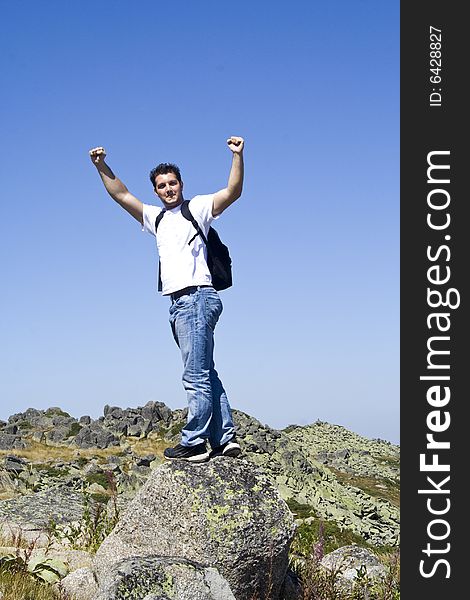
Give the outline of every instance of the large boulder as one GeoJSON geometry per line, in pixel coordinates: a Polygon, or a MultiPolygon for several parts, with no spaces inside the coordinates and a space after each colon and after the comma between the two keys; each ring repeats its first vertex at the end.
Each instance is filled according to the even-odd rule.
{"type": "Polygon", "coordinates": [[[231,591],[237,600],[248,600],[254,597],[279,599],[288,566],[288,552],[295,528],[293,517],[285,502],[263,472],[248,461],[219,457],[207,463],[198,465],[179,461],[164,464],[155,469],[127,508],[115,528],[99,548],[94,561],[94,568],[101,591],[107,583],[109,574],[120,560],[133,557],[171,557],[194,562],[201,566],[215,568],[228,581],[231,591]]]}

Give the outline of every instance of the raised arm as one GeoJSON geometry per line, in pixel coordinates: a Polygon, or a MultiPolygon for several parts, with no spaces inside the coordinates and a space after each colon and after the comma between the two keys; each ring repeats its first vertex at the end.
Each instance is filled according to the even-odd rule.
{"type": "Polygon", "coordinates": [[[214,194],[212,213],[214,217],[220,215],[223,211],[240,197],[242,192],[244,171],[243,155],[244,141],[242,137],[232,136],[226,141],[232,153],[232,163],[228,181],[227,187],[214,194]]]}
{"type": "Polygon", "coordinates": [[[143,223],[143,204],[131,193],[120,179],[116,177],[110,168],[105,162],[106,153],[105,149],[100,146],[89,151],[90,157],[98,172],[109,195],[132,216],[141,223],[143,223]]]}

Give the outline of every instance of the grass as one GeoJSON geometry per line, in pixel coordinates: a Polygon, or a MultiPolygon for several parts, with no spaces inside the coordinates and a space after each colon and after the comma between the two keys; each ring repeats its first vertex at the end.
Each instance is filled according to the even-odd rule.
{"type": "Polygon", "coordinates": [[[37,463],[33,465],[35,469],[46,473],[50,477],[56,478],[59,477],[63,477],[68,474],[68,470],[60,468],[53,467],[46,463],[37,463]]]}
{"type": "Polygon", "coordinates": [[[0,570],[0,592],[3,592],[2,600],[68,600],[69,597],[64,594],[59,592],[60,595],[54,592],[54,588],[51,585],[39,582],[21,572],[14,573],[6,570],[0,570]]]}
{"type": "Polygon", "coordinates": [[[17,493],[15,491],[11,490],[7,490],[7,491],[0,492],[0,501],[9,500],[14,498],[17,497],[17,493]]]}
{"type": "Polygon", "coordinates": [[[65,462],[78,462],[80,466],[84,466],[88,461],[94,458],[105,460],[112,456],[123,456],[125,447],[130,448],[136,455],[143,456],[150,454],[162,455],[164,449],[168,446],[168,442],[159,437],[152,437],[139,439],[131,442],[127,441],[126,446],[116,446],[103,449],[92,448],[79,450],[65,446],[48,445],[34,440],[27,440],[27,447],[23,449],[5,450],[0,450],[0,457],[14,454],[16,456],[26,459],[31,462],[43,464],[57,460],[61,460],[65,462]]]}
{"type": "Polygon", "coordinates": [[[22,549],[26,549],[30,546],[30,542],[24,538],[21,530],[17,531],[13,531],[13,530],[9,533],[4,530],[0,530],[0,547],[13,547],[22,549]]]}
{"type": "Polygon", "coordinates": [[[382,455],[373,455],[374,459],[375,459],[380,462],[385,464],[389,464],[391,467],[396,468],[398,472],[400,468],[400,457],[395,455],[384,455],[380,454],[382,455]]]}
{"type": "Polygon", "coordinates": [[[379,498],[388,501],[396,507],[400,507],[400,483],[387,478],[377,478],[364,476],[360,476],[347,473],[338,470],[330,466],[328,468],[333,472],[340,483],[350,485],[359,488],[370,496],[379,498]]]}
{"type": "Polygon", "coordinates": [[[121,456],[124,448],[117,446],[99,450],[95,448],[77,450],[76,448],[71,448],[64,446],[56,446],[48,445],[32,440],[28,440],[28,444],[26,448],[22,449],[6,450],[0,450],[0,456],[14,455],[28,460],[31,462],[45,463],[57,460],[61,460],[65,462],[72,462],[76,460],[85,459],[87,461],[93,458],[116,456],[121,456]]]}
{"type": "MultiPolygon", "coordinates": [[[[361,536],[348,529],[341,529],[334,521],[324,521],[314,517],[311,523],[303,523],[298,526],[292,546],[292,552],[303,557],[308,556],[312,545],[318,542],[318,532],[321,525],[323,525],[324,547],[325,554],[331,552],[342,546],[354,544],[376,551],[377,548],[369,543],[361,536]]],[[[386,547],[387,552],[390,547],[386,547]]]]}
{"type": "Polygon", "coordinates": [[[69,438],[75,436],[81,431],[82,427],[83,426],[76,422],[74,422],[70,427],[68,432],[66,436],[66,438],[69,438]]]}
{"type": "MultiPolygon", "coordinates": [[[[0,532],[0,545],[5,549],[0,555],[0,599],[5,600],[69,600],[69,597],[46,581],[54,581],[43,574],[50,572],[49,567],[45,567],[45,561],[30,563],[38,540],[28,541],[21,530],[8,532],[0,532]]],[[[65,566],[62,562],[64,569],[61,575],[56,577],[55,580],[65,574],[65,566]]]]}
{"type": "Polygon", "coordinates": [[[141,456],[145,456],[149,454],[154,454],[157,456],[163,456],[163,450],[168,447],[168,441],[163,440],[160,436],[152,436],[151,437],[139,439],[130,443],[130,447],[134,454],[141,456]]]}
{"type": "Polygon", "coordinates": [[[45,412],[45,415],[50,416],[59,416],[70,417],[72,416],[68,413],[57,407],[50,407],[52,408],[48,408],[45,412]]]}
{"type": "Polygon", "coordinates": [[[108,474],[103,472],[98,472],[96,473],[92,473],[86,476],[85,479],[87,483],[92,484],[96,483],[102,487],[106,490],[110,487],[110,478],[108,474]]]}
{"type": "Polygon", "coordinates": [[[378,547],[371,544],[364,538],[360,535],[347,528],[341,528],[333,521],[327,521],[317,517],[314,510],[311,506],[299,503],[292,499],[288,499],[287,503],[294,516],[299,519],[304,519],[309,518],[310,523],[302,523],[298,525],[294,539],[291,548],[292,553],[300,557],[307,557],[309,554],[313,545],[319,542],[319,531],[321,530],[322,547],[326,554],[340,547],[353,544],[372,550],[376,553],[385,555],[389,553],[394,553],[397,548],[390,546],[382,546],[378,547]]]}
{"type": "MultiPolygon", "coordinates": [[[[307,535],[301,526],[296,533],[291,549],[290,558],[291,567],[299,579],[301,586],[301,592],[298,600],[400,600],[400,566],[398,549],[386,547],[373,549],[377,557],[385,568],[386,575],[383,579],[373,580],[368,577],[365,568],[359,568],[353,586],[347,586],[341,581],[339,569],[334,571],[328,570],[321,566],[321,561],[324,555],[339,547],[359,542],[354,535],[351,539],[346,531],[338,532],[336,526],[326,522],[317,521],[311,525],[307,535]]],[[[359,544],[366,547],[371,546],[363,542],[359,544]]]]}
{"type": "Polygon", "coordinates": [[[302,504],[298,502],[292,498],[291,498],[286,501],[290,510],[296,518],[306,518],[315,515],[314,509],[310,505],[302,504]]]}

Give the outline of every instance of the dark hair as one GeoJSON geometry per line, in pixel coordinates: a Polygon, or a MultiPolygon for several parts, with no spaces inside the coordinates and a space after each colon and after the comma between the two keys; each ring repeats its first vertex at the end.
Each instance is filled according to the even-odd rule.
{"type": "Polygon", "coordinates": [[[174,164],[170,163],[161,163],[152,169],[149,176],[154,188],[156,188],[156,177],[161,174],[175,173],[174,174],[179,182],[182,183],[181,174],[178,166],[174,164]]]}

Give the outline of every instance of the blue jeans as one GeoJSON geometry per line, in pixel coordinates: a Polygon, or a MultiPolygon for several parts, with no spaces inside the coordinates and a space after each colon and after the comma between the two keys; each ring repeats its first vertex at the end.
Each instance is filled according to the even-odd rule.
{"type": "Polygon", "coordinates": [[[187,393],[188,411],[187,423],[182,431],[181,444],[185,446],[192,446],[209,440],[211,447],[214,448],[229,441],[234,433],[234,426],[227,396],[216,370],[213,357],[214,347],[214,329],[222,311],[222,303],[216,290],[211,287],[199,287],[191,293],[184,295],[172,302],[170,309],[170,321],[174,338],[180,349],[184,367],[182,378],[183,385],[187,393]]]}

